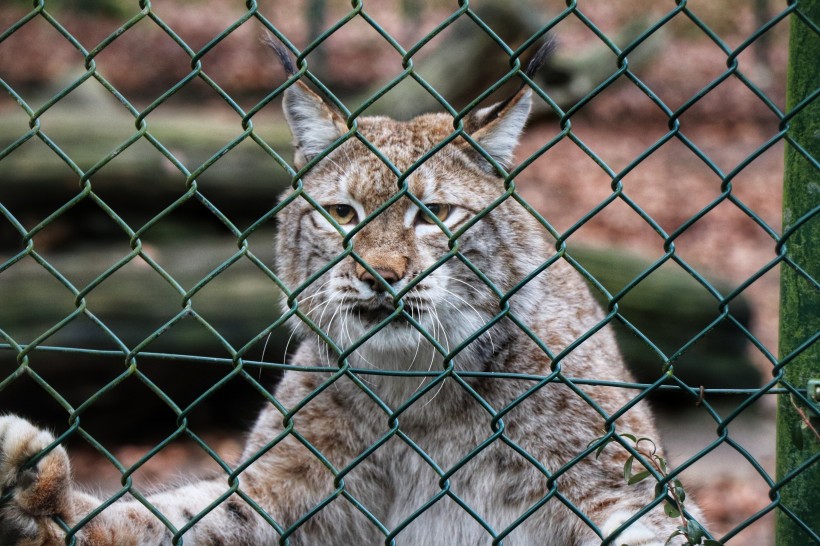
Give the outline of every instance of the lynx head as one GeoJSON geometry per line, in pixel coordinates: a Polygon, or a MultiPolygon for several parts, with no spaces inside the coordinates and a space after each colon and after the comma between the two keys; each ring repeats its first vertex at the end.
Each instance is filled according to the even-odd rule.
{"type": "MultiPolygon", "coordinates": [[[[493,162],[507,169],[512,165],[513,153],[531,108],[531,90],[521,90],[507,100],[475,112],[464,119],[464,130],[483,152],[462,136],[454,138],[418,165],[417,161],[455,133],[453,118],[446,114],[425,114],[405,122],[383,117],[360,117],[352,132],[341,114],[299,80],[285,91],[284,110],[294,138],[295,164],[300,168],[337,145],[302,176],[303,192],[280,212],[277,251],[278,274],[290,289],[304,288],[285,306],[297,307],[343,349],[366,338],[357,351],[360,355],[389,352],[407,355],[405,367],[414,366],[420,345],[432,346],[416,326],[420,326],[448,352],[472,336],[476,337],[456,358],[457,365],[473,367],[468,362],[485,361],[505,339],[506,319],[492,321],[505,308],[500,298],[543,261],[547,249],[529,214],[513,198],[502,199],[507,189],[493,162]],[[302,284],[322,270],[326,270],[308,285],[302,284]],[[352,136],[339,144],[339,139],[350,132],[352,136]],[[388,161],[384,161],[372,149],[378,150],[388,161]]],[[[298,331],[309,332],[301,320],[293,319],[298,331]]],[[[430,356],[418,359],[420,367],[429,364],[430,356]]],[[[368,364],[391,367],[386,359],[368,364]]],[[[519,294],[513,300],[514,307],[526,299],[519,294]]]]}

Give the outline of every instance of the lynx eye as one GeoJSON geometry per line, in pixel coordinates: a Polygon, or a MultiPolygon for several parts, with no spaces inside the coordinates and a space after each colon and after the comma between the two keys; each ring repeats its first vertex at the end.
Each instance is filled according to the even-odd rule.
{"type": "Polygon", "coordinates": [[[333,204],[335,205],[326,206],[326,208],[331,217],[340,225],[346,225],[354,222],[356,218],[356,212],[352,206],[343,204],[333,204]]]}
{"type": "MultiPolygon", "coordinates": [[[[446,204],[435,203],[431,204],[425,204],[428,209],[442,222],[449,216],[451,209],[450,205],[446,204]]],[[[420,211],[418,215],[418,221],[429,224],[435,224],[435,221],[422,211],[420,211]]]]}

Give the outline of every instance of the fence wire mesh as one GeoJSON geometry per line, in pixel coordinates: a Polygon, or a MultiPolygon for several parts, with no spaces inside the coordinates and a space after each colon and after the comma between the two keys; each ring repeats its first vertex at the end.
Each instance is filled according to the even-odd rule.
{"type": "MultiPolygon", "coordinates": [[[[333,149],[296,170],[279,135],[259,122],[298,78],[323,91],[343,112],[350,130],[335,146],[350,138],[370,144],[356,132],[357,118],[408,81],[423,87],[439,108],[453,116],[453,134],[404,172],[373,146],[371,151],[394,172],[400,188],[393,199],[408,198],[423,206],[402,183],[414,169],[455,138],[467,138],[462,119],[510,81],[525,81],[560,128],[505,175],[505,193],[496,201],[514,200],[531,212],[555,241],[556,254],[531,276],[563,259],[579,271],[605,300],[607,323],[619,324],[651,352],[658,368],[653,381],[627,384],[564,376],[559,370],[545,377],[509,373],[510,379],[531,379],[534,388],[550,382],[618,387],[634,391],[633,405],[656,393],[677,392],[709,416],[716,435],[662,480],[667,483],[717,449],[728,446],[753,467],[756,478],[766,483],[770,499],[753,514],[714,539],[733,545],[762,518],[775,511],[796,524],[807,543],[820,543],[820,530],[804,520],[800,509],[783,501],[782,488],[817,465],[820,450],[788,470],[779,480],[729,433],[734,420],[769,394],[790,398],[804,413],[803,431],[820,413],[806,385],[786,380],[788,365],[816,350],[817,331],[780,356],[758,338],[734,310],[745,292],[768,273],[787,267],[797,278],[807,299],[817,302],[816,263],[797,263],[788,252],[790,238],[817,217],[818,206],[780,230],[732,191],[735,179],[767,151],[785,143],[817,177],[819,163],[808,142],[797,141],[790,129],[797,115],[817,116],[817,88],[785,109],[743,70],[739,59],[779,25],[789,24],[816,38],[819,30],[804,1],[792,0],[777,7],[735,46],[726,42],[687,0],[665,2],[665,12],[622,43],[589,17],[583,1],[568,1],[534,32],[512,45],[495,30],[499,22],[466,0],[459,1],[420,38],[405,47],[385,29],[362,0],[329,25],[317,22],[329,18],[324,1],[307,4],[310,39],[302,49],[254,0],[247,0],[243,12],[212,37],[184,35],[163,16],[159,1],[99,3],[113,25],[92,41],[78,39],[65,22],[69,8],[40,0],[29,9],[18,3],[4,18],[0,49],[33,25],[48,29],[48,49],[69,47],[81,61],[82,71],[60,81],[44,100],[34,100],[0,73],[0,87],[16,102],[14,116],[24,115],[26,126],[0,144],[0,212],[0,290],[4,290],[2,306],[22,308],[14,323],[0,323],[0,400],[20,384],[35,384],[37,396],[69,417],[56,442],[85,442],[114,466],[122,486],[75,526],[63,524],[68,545],[85,524],[127,494],[139,500],[173,531],[175,545],[209,510],[195,516],[185,528],[175,528],[133,482],[133,475],[164,449],[183,438],[196,444],[224,472],[227,488],[210,509],[237,493],[256,506],[241,486],[242,474],[263,452],[237,465],[226,461],[190,423],[191,414],[237,382],[280,410],[289,433],[296,435],[292,419],[313,397],[290,409],[280,405],[261,372],[327,373],[326,368],[306,368],[261,361],[258,348],[292,316],[309,325],[337,356],[338,368],[323,388],[343,376],[361,382],[375,370],[352,368],[347,359],[367,338],[345,346],[320,329],[299,304],[299,295],[338,262],[329,263],[301,286],[287,286],[272,269],[268,246],[273,218],[297,199],[320,206],[304,189],[300,178],[333,149]],[[725,169],[688,135],[680,119],[728,80],[749,90],[777,121],[777,129],[731,169],[725,169]],[[630,196],[622,181],[670,141],[688,149],[719,181],[719,191],[703,206],[670,230],[630,196]],[[771,259],[730,290],[715,284],[676,251],[676,242],[706,216],[728,207],[740,212],[768,236],[771,259]],[[548,152],[571,142],[607,177],[611,191],[571,225],[559,228],[522,197],[515,179],[548,152]],[[707,293],[714,316],[676,348],[664,348],[620,312],[622,300],[657,271],[674,264],[707,293]],[[615,290],[600,281],[570,249],[570,238],[613,204],[627,206],[659,239],[663,254],[615,290]],[[720,51],[726,66],[677,107],[669,106],[629,63],[673,21],[685,20],[720,51]],[[665,118],[665,133],[618,168],[575,131],[573,122],[596,98],[618,85],[631,85],[665,118]],[[468,22],[508,58],[507,71],[458,107],[416,69],[416,58],[452,26],[468,22]],[[555,100],[549,86],[523,73],[523,61],[548,33],[559,33],[568,22],[585,27],[609,53],[606,75],[570,103],[555,100]],[[320,54],[341,28],[355,24],[377,34],[381,46],[395,51],[392,79],[350,109],[320,75],[325,60],[320,54]],[[87,413],[135,383],[143,396],[160,400],[175,425],[133,463],[123,463],[84,421],[87,413]],[[234,97],[229,82],[213,76],[207,64],[220,56],[220,46],[250,27],[257,36],[267,31],[293,52],[298,72],[261,97],[234,97]],[[184,55],[186,71],[145,104],[133,99],[97,65],[109,49],[147,27],[173,44],[174,55],[184,55]],[[716,328],[728,324],[753,346],[757,358],[766,362],[771,375],[758,387],[704,388],[680,379],[675,365],[716,328]],[[127,112],[130,126],[119,127],[118,143],[96,157],[52,134],[50,114],[72,101],[75,92],[92,85],[101,103],[114,98],[117,110],[127,112]],[[193,279],[185,266],[165,259],[148,243],[169,218],[183,217],[193,207],[210,215],[209,230],[228,232],[235,246],[201,250],[208,273],[193,279]],[[202,158],[188,157],[162,117],[176,107],[175,98],[192,87],[218,97],[231,130],[206,142],[215,150],[202,158]],[[91,254],[78,269],[48,250],[54,227],[77,211],[91,210],[118,231],[118,244],[129,246],[115,257],[91,254]],[[219,313],[222,306],[199,298],[213,289],[228,289],[237,270],[250,272],[253,297],[238,300],[250,306],[270,296],[267,306],[273,309],[277,290],[287,295],[288,307],[256,327],[253,337],[241,339],[219,313]],[[115,188],[94,183],[106,173],[139,170],[130,157],[141,154],[164,159],[150,168],[169,171],[178,186],[149,200],[151,213],[140,216],[125,211],[115,188]],[[251,221],[238,221],[225,211],[225,200],[241,200],[247,161],[259,161],[272,172],[285,172],[293,190],[274,206],[256,203],[251,221]],[[101,294],[111,294],[111,278],[146,272],[153,278],[124,304],[130,308],[155,305],[174,310],[142,335],[125,338],[119,330],[129,313],[111,313],[101,294]],[[72,360],[99,359],[107,363],[104,381],[76,396],[61,392],[40,363],[56,360],[72,375],[72,360]],[[184,363],[218,370],[215,380],[179,400],[145,366],[155,363],[184,363]],[[50,186],[34,185],[35,191],[12,183],[21,168],[15,160],[26,153],[37,142],[34,178],[47,169],[58,173],[61,197],[69,180],[69,196],[40,213],[29,214],[25,206],[48,197],[50,186]],[[217,349],[211,353],[164,351],[162,343],[175,328],[185,328],[217,349]],[[42,297],[61,301],[48,313],[49,327],[24,330],[28,310],[44,304],[42,297]],[[34,296],[18,293],[15,271],[28,264],[24,277],[39,287],[34,296]],[[723,393],[738,396],[741,401],[728,414],[712,405],[723,393]],[[231,177],[221,188],[221,168],[241,173],[231,177]],[[98,341],[86,342],[92,329],[98,341]]],[[[512,318],[505,304],[531,277],[505,293],[478,269],[475,278],[496,293],[500,301],[498,315],[452,350],[438,345],[446,368],[414,374],[435,379],[399,408],[383,406],[389,429],[384,439],[403,436],[396,417],[447,378],[458,381],[482,374],[457,372],[452,358],[501,319],[512,318]]],[[[336,497],[355,502],[342,485],[351,468],[335,468],[318,450],[308,445],[336,478],[336,492],[286,528],[259,509],[285,545],[295,530],[336,497]]],[[[458,258],[461,230],[449,234],[452,251],[438,262],[458,258]]],[[[354,254],[353,231],[346,236],[337,261],[354,254]]],[[[453,469],[436,469],[443,485],[469,458],[453,469]]],[[[501,544],[505,533],[485,524],[488,534],[501,544]]],[[[393,543],[398,530],[384,528],[385,544],[393,543]]],[[[397,313],[412,321],[398,294],[397,313]]],[[[389,207],[391,200],[365,219],[365,224],[389,207]]],[[[88,127],[74,123],[70,128],[80,136],[88,127]]],[[[150,185],[151,171],[135,181],[150,185]]],[[[596,333],[594,328],[572,346],[577,346],[596,333]]],[[[417,3],[403,3],[408,18],[417,3]]],[[[490,208],[479,212],[470,225],[490,213],[490,208]]],[[[25,66],[27,72],[49,67],[25,66]]],[[[362,458],[379,448],[374,444],[362,458]]]]}

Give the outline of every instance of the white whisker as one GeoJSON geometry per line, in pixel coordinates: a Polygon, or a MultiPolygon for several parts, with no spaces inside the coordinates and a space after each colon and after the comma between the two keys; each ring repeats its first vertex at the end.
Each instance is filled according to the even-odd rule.
{"type": "MultiPolygon", "coordinates": [[[[442,335],[445,341],[445,351],[449,354],[450,350],[449,341],[443,324],[442,324],[435,307],[431,307],[432,314],[436,322],[441,328],[442,335]]],[[[441,391],[447,379],[445,378],[431,398],[420,407],[425,407],[435,399],[441,391]]],[[[430,365],[428,371],[432,370],[436,352],[434,349],[430,365]]],[[[436,329],[436,335],[438,332],[438,326],[436,329]]],[[[431,382],[434,379],[430,378],[431,382]]],[[[422,382],[423,385],[424,380],[422,382]]]]}
{"type": "MultiPolygon", "coordinates": [[[[416,330],[417,338],[417,343],[415,352],[408,366],[407,370],[412,369],[417,357],[418,357],[421,344],[422,335],[420,331],[416,330]]],[[[421,307],[418,310],[418,318],[415,317],[413,313],[413,306],[409,305],[410,312],[410,316],[417,322],[421,325],[422,311],[421,307]]],[[[414,288],[408,292],[408,296],[417,289],[414,286],[414,288]]]]}
{"type": "MultiPolygon", "coordinates": [[[[325,327],[322,326],[323,318],[330,304],[337,299],[337,293],[332,293],[330,297],[322,303],[316,305],[323,308],[318,320],[313,320],[325,334],[329,337],[330,331],[329,333],[330,324],[325,327]]],[[[327,352],[327,360],[322,361],[329,366],[329,345],[321,338],[323,337],[317,335],[317,347],[319,352],[320,360],[327,352]]],[[[313,311],[312,307],[309,312],[313,311]]]]}
{"type": "MultiPolygon", "coordinates": [[[[346,337],[351,346],[354,342],[348,328],[349,320],[352,314],[352,307],[348,306],[344,311],[344,316],[342,320],[342,335],[346,337]]],[[[366,360],[360,352],[358,348],[351,353],[351,356],[355,354],[358,359],[367,363],[371,367],[376,368],[366,360]]],[[[369,385],[373,386],[373,383],[361,376],[357,375],[361,381],[369,385]]]]}
{"type": "MultiPolygon", "coordinates": [[[[471,309],[475,314],[478,319],[477,322],[480,327],[486,324],[484,318],[474,306],[461,297],[449,290],[442,287],[441,290],[459,300],[471,309]]],[[[445,298],[444,301],[449,305],[459,312],[466,321],[470,322],[470,327],[473,327],[472,322],[463,310],[450,301],[445,298]]],[[[495,353],[496,349],[491,334],[491,328],[482,333],[479,337],[487,336],[492,348],[492,352],[495,353]]]]}

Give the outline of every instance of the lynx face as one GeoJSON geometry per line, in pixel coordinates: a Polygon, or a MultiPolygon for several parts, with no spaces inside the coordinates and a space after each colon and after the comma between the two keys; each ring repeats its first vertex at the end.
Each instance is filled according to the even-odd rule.
{"type": "MultiPolygon", "coordinates": [[[[437,355],[414,322],[428,332],[448,352],[479,331],[481,335],[456,359],[457,365],[468,366],[473,356],[485,361],[506,334],[503,324],[482,330],[501,310],[500,296],[472,270],[483,272],[501,295],[535,267],[545,253],[528,212],[509,198],[476,222],[476,217],[505,193],[504,182],[491,166],[466,140],[456,139],[402,178],[354,136],[315,165],[303,179],[304,190],[336,221],[338,228],[304,198],[295,199],[282,213],[278,241],[278,271],[292,290],[330,263],[336,264],[298,295],[299,308],[340,346],[346,348],[361,339],[367,339],[357,352],[366,362],[368,351],[410,353],[411,367],[428,367],[437,355]],[[349,237],[355,256],[345,254],[345,237],[349,237]],[[452,234],[464,230],[451,240],[439,222],[452,234]],[[424,211],[410,196],[427,206],[424,211]],[[405,313],[395,313],[401,304],[405,313]]],[[[358,121],[358,133],[380,151],[400,173],[406,173],[419,158],[454,132],[452,117],[431,113],[403,123],[386,118],[363,118],[358,121]]],[[[306,87],[297,83],[286,93],[285,110],[295,138],[297,164],[302,165],[348,131],[340,117],[306,87]]],[[[521,92],[508,102],[479,111],[467,121],[474,138],[496,162],[507,167],[530,108],[530,92],[521,92]]],[[[298,320],[297,329],[304,332],[308,329],[298,320]]]]}

